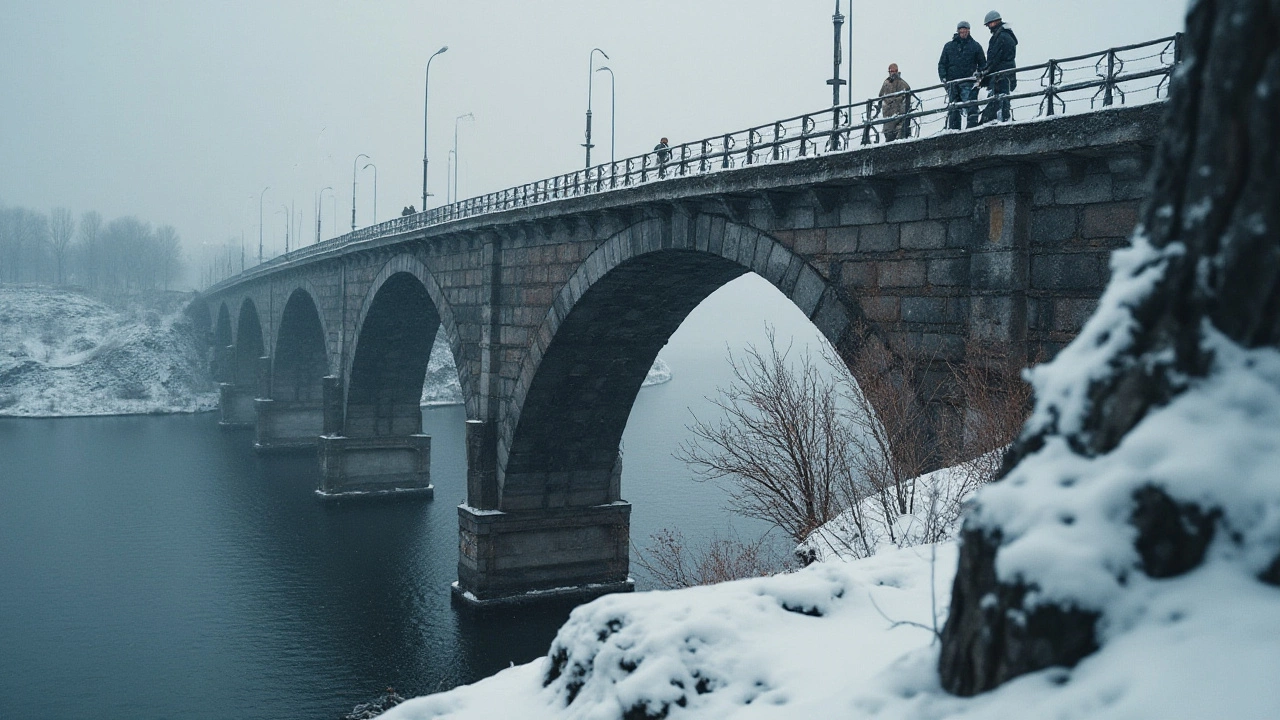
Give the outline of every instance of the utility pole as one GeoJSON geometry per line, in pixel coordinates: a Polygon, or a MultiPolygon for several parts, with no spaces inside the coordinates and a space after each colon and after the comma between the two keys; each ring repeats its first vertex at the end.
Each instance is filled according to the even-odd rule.
{"type": "Polygon", "coordinates": [[[428,189],[427,185],[428,171],[427,133],[428,125],[427,121],[429,104],[429,72],[432,59],[448,50],[448,45],[441,48],[428,58],[424,75],[424,118],[423,122],[424,130],[423,173],[422,201],[421,212],[427,211],[428,189]]]}
{"type": "Polygon", "coordinates": [[[842,62],[841,31],[845,18],[840,9],[840,0],[835,0],[835,9],[832,17],[834,30],[833,38],[833,77],[826,83],[832,87],[833,107],[840,105],[841,86],[846,84],[845,80],[840,77],[840,70],[842,62]]]}
{"type": "Polygon", "coordinates": [[[260,193],[259,202],[260,209],[259,226],[259,236],[258,259],[259,264],[262,264],[263,260],[263,196],[270,186],[266,186],[260,193]]]}

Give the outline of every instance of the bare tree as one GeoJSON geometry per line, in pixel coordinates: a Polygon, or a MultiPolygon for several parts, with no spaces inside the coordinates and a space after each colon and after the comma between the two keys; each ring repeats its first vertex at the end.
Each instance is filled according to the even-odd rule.
{"type": "Polygon", "coordinates": [[[102,216],[95,211],[84,212],[80,221],[78,251],[83,272],[84,281],[87,286],[95,289],[99,286],[101,254],[100,241],[102,222],[102,216]]]}
{"type": "Polygon", "coordinates": [[[841,511],[840,489],[850,483],[853,463],[849,452],[855,441],[847,425],[839,421],[835,381],[822,375],[806,354],[801,356],[794,373],[788,361],[789,350],[779,350],[773,329],[768,330],[768,353],[749,347],[743,359],[729,355],[734,381],[712,402],[724,413],[715,424],[697,420],[689,427],[694,439],[682,443],[675,456],[692,466],[701,479],[727,478],[734,484],[730,500],[738,513],[774,524],[798,543],[841,511]]]}
{"type": "Polygon", "coordinates": [[[155,232],[154,239],[157,267],[160,279],[165,290],[169,290],[169,283],[180,275],[182,268],[182,261],[181,246],[176,229],[169,225],[160,226],[155,232]]]}
{"type": "Polygon", "coordinates": [[[711,584],[733,580],[771,575],[791,569],[792,564],[788,558],[774,549],[767,534],[753,541],[743,541],[735,534],[725,537],[715,536],[706,546],[693,546],[678,530],[664,529],[650,537],[650,548],[636,552],[636,563],[661,587],[671,589],[711,584]]]}
{"type": "Polygon", "coordinates": [[[55,282],[60,285],[64,283],[67,256],[70,249],[75,229],[75,220],[70,210],[64,207],[58,207],[51,210],[47,240],[54,258],[56,269],[55,282]]]}

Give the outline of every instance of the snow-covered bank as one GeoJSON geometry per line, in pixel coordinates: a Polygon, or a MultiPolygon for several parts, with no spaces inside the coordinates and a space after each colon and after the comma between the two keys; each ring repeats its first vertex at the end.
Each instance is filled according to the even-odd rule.
{"type": "MultiPolygon", "coordinates": [[[[420,405],[427,406],[457,405],[464,403],[457,371],[451,351],[442,333],[438,334],[432,349],[428,365],[420,405]]],[[[646,387],[669,382],[672,378],[671,370],[661,358],[656,358],[641,387],[646,387]]]]}
{"type": "Polygon", "coordinates": [[[219,397],[205,366],[199,338],[182,311],[186,298],[175,293],[114,307],[88,295],[68,289],[37,286],[0,286],[0,416],[38,417],[193,412],[216,409],[219,397]]]}

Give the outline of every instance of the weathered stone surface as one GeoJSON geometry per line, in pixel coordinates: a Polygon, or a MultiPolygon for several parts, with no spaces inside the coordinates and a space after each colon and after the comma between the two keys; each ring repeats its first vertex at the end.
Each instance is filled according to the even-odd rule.
{"type": "MultiPolygon", "coordinates": [[[[856,320],[914,353],[956,353],[966,337],[1026,339],[1026,255],[1035,244],[1028,199],[1043,186],[1054,189],[1034,168],[1055,158],[1080,154],[1099,156],[1083,165],[1088,174],[1108,173],[1108,154],[1142,155],[1151,142],[1155,108],[1122,108],[1032,124],[1011,124],[785,163],[741,167],[712,175],[678,177],[590,196],[557,187],[548,202],[427,226],[318,245],[288,259],[255,268],[205,294],[219,346],[218,371],[234,390],[227,395],[227,413],[250,408],[257,393],[259,357],[271,356],[271,402],[282,403],[316,396],[319,377],[335,378],[324,425],[335,434],[395,440],[416,433],[419,415],[413,389],[423,342],[438,329],[454,349],[468,417],[490,427],[469,463],[485,468],[469,475],[468,503],[485,509],[535,513],[547,508],[583,506],[617,496],[616,442],[647,364],[690,308],[714,288],[751,269],[786,293],[831,341],[847,351],[856,320]],[[286,320],[281,311],[297,292],[314,302],[314,317],[286,320]],[[995,193],[1003,224],[994,242],[988,238],[987,198],[995,193]],[[998,248],[1013,256],[970,259],[969,252],[998,248]],[[977,301],[978,314],[969,318],[970,297],[996,293],[977,301]]],[[[1083,293],[1045,290],[1049,298],[1083,293]]],[[[263,428],[279,419],[268,410],[263,428]]]]}

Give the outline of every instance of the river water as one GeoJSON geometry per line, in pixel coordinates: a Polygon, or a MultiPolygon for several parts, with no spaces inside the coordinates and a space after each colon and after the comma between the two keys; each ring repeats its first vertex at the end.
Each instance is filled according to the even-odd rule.
{"type": "MultiPolygon", "coordinates": [[[[478,615],[452,607],[448,586],[457,576],[457,505],[465,499],[464,410],[455,406],[423,409],[424,431],[431,435],[434,500],[324,503],[316,499],[317,470],[314,457],[260,457],[251,450],[251,431],[220,431],[213,414],[52,419],[0,419],[0,718],[189,719],[336,718],[391,685],[407,697],[448,688],[542,656],[570,608],[555,607],[478,615]]],[[[730,380],[725,349],[763,343],[766,322],[802,347],[817,342],[814,327],[768,283],[750,274],[722,288],[696,309],[660,355],[672,367],[673,381],[641,390],[624,435],[623,496],[633,503],[632,542],[641,548],[659,528],[677,529],[696,542],[731,531],[750,539],[768,530],[763,524],[731,516],[724,487],[693,480],[690,470],[671,456],[692,417],[715,418],[708,397],[730,380]]]]}

